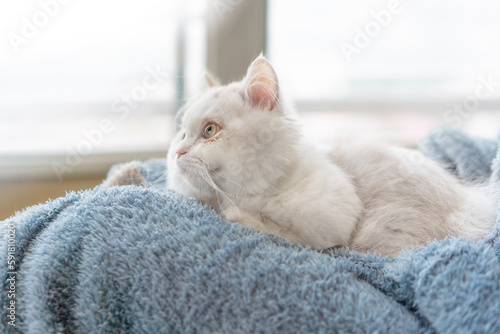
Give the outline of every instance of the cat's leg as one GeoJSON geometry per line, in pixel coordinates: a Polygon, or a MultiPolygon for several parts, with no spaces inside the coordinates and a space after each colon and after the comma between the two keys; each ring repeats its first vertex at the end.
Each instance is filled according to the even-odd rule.
{"type": "Polygon", "coordinates": [[[243,226],[253,227],[256,231],[274,234],[277,234],[277,231],[276,231],[265,224],[259,219],[255,217],[249,213],[236,207],[230,207],[222,212],[222,216],[227,220],[233,222],[238,223],[243,226]]]}
{"type": "Polygon", "coordinates": [[[147,182],[137,166],[137,162],[133,161],[124,165],[113,175],[109,178],[103,181],[102,186],[106,187],[110,187],[124,185],[136,185],[140,186],[145,187],[147,182]]]}

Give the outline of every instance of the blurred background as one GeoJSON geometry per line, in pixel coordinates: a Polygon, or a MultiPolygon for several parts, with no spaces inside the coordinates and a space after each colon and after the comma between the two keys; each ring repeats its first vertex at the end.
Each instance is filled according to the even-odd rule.
{"type": "Polygon", "coordinates": [[[175,130],[174,115],[179,106],[188,98],[204,89],[203,72],[206,68],[224,83],[240,79],[251,62],[262,50],[274,65],[284,94],[294,100],[309,134],[324,142],[340,131],[378,137],[415,145],[437,126],[445,125],[459,128],[474,136],[496,138],[500,129],[500,2],[493,0],[421,0],[417,1],[377,0],[334,1],[330,0],[113,0],[101,1],[25,0],[0,3],[0,159],[0,220],[27,206],[62,196],[68,191],[91,188],[100,183],[111,165],[123,161],[165,156],[169,141],[175,130]]]}

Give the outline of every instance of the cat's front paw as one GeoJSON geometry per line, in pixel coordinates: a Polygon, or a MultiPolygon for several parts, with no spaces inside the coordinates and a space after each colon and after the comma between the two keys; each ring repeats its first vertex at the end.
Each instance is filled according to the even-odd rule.
{"type": "Polygon", "coordinates": [[[231,222],[241,222],[243,219],[243,211],[236,207],[230,207],[222,212],[222,216],[227,220],[231,222]]]}
{"type": "Polygon", "coordinates": [[[262,221],[252,215],[246,211],[242,210],[237,207],[230,207],[222,212],[222,216],[227,220],[236,223],[238,223],[243,226],[253,227],[254,229],[258,231],[271,233],[262,221]]]}

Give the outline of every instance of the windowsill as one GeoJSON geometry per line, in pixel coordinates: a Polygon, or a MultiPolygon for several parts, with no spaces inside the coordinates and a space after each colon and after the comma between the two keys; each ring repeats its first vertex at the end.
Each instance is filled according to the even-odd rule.
{"type": "Polygon", "coordinates": [[[162,151],[139,151],[133,152],[92,154],[84,157],[79,160],[75,155],[60,155],[12,156],[2,157],[2,161],[0,164],[0,181],[12,181],[17,180],[21,181],[32,180],[57,180],[61,181],[67,179],[105,176],[111,166],[118,163],[134,160],[146,160],[152,158],[164,158],[166,155],[166,150],[162,151]]]}
{"type": "Polygon", "coordinates": [[[3,141],[10,144],[0,147],[0,180],[59,180],[69,178],[94,177],[99,175],[105,175],[110,166],[116,163],[138,159],[143,160],[154,157],[164,157],[168,148],[169,141],[173,134],[174,125],[172,117],[164,114],[149,114],[138,116],[130,116],[125,119],[115,122],[111,128],[104,128],[100,126],[102,121],[106,117],[90,117],[79,121],[61,120],[56,117],[46,118],[35,121],[18,120],[0,125],[0,132],[3,141]]]}

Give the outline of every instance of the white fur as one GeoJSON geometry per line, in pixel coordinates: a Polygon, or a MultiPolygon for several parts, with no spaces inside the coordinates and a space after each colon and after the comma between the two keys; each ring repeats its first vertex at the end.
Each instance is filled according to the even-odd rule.
{"type": "Polygon", "coordinates": [[[274,70],[264,57],[260,56],[251,65],[243,81],[221,86],[208,76],[209,87],[203,94],[189,102],[183,109],[182,128],[172,142],[167,158],[168,187],[186,196],[196,198],[214,207],[228,220],[266,232],[278,235],[294,243],[310,246],[315,249],[323,249],[335,246],[346,246],[359,251],[371,251],[390,256],[396,255],[401,250],[419,246],[448,235],[463,236],[476,240],[485,236],[492,228],[494,221],[494,205],[487,193],[478,188],[466,187],[436,164],[415,151],[371,143],[367,144],[354,139],[338,139],[329,152],[320,151],[315,144],[309,143],[302,133],[294,111],[283,99],[274,70]],[[222,128],[212,139],[202,138],[203,128],[207,122],[215,122],[222,128]],[[178,158],[177,152],[187,152],[178,158]]]}

